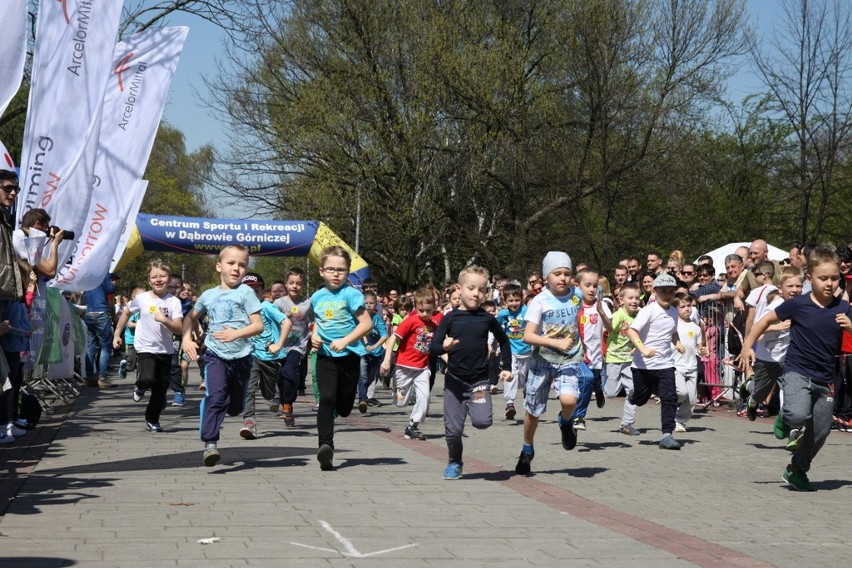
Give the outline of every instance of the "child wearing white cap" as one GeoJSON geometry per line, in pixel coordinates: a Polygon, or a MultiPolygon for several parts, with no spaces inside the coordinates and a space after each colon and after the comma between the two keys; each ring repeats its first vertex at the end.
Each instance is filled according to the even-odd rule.
{"type": "Polygon", "coordinates": [[[575,448],[577,437],[570,419],[580,394],[579,382],[591,381],[591,372],[584,362],[583,345],[579,337],[578,314],[582,305],[582,293],[571,285],[573,264],[567,253],[556,251],[549,251],[543,261],[542,270],[546,283],[546,289],[536,296],[528,306],[523,340],[533,347],[526,385],[523,445],[515,470],[518,475],[529,475],[534,454],[534,437],[540,417],[546,411],[548,395],[551,385],[555,385],[561,406],[559,417],[563,449],[570,450],[575,448]]]}
{"type": "Polygon", "coordinates": [[[634,389],[630,402],[638,406],[643,406],[649,399],[656,389],[661,402],[661,424],[662,436],[659,443],[660,448],[665,449],[680,450],[681,444],[671,435],[675,428],[675,420],[678,404],[676,384],[675,367],[672,346],[679,352],[686,350],[681,343],[677,332],[678,312],[672,304],[676,289],[676,280],[671,276],[665,273],[656,277],[654,284],[655,301],[650,303],[640,310],[627,331],[628,337],[636,348],[633,354],[632,370],[634,389]]]}

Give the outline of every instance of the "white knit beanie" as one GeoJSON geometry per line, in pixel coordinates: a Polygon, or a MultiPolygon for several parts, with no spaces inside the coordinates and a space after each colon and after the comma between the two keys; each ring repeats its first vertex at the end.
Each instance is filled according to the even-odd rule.
{"type": "Polygon", "coordinates": [[[553,271],[558,268],[567,268],[573,271],[573,265],[570,257],[567,253],[558,251],[549,251],[544,258],[542,265],[542,274],[545,279],[553,271]]]}

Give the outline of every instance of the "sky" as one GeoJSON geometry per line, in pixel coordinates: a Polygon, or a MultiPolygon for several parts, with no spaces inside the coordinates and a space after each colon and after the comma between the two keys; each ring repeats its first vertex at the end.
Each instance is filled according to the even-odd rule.
{"type": "MultiPolygon", "coordinates": [[[[199,18],[178,13],[168,21],[170,25],[187,25],[190,30],[172,86],[169,99],[164,114],[164,119],[184,133],[188,150],[192,151],[208,143],[222,150],[227,146],[227,124],[213,110],[206,107],[203,101],[207,98],[207,89],[202,78],[215,75],[216,59],[224,54],[224,33],[215,26],[199,18]]],[[[780,2],[773,0],[747,0],[746,7],[759,37],[766,38],[777,24],[782,12],[780,2]]],[[[760,84],[745,57],[739,71],[728,83],[729,98],[737,102],[760,89],[760,84]]],[[[224,218],[265,218],[251,211],[241,210],[233,198],[214,203],[224,218]]]]}

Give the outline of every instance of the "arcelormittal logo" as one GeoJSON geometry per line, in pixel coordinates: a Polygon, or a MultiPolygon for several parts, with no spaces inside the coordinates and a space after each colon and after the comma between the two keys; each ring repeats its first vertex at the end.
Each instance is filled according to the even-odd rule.
{"type": "Polygon", "coordinates": [[[117,78],[118,87],[120,92],[124,92],[125,88],[123,77],[124,73],[131,70],[129,63],[133,57],[133,53],[129,53],[121,59],[116,66],[113,71],[117,78]]]}

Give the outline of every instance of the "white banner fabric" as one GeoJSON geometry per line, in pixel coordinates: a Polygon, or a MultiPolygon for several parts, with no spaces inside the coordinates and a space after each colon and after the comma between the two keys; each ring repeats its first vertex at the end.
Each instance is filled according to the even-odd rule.
{"type": "Polygon", "coordinates": [[[0,170],[15,171],[15,167],[14,162],[10,154],[1,141],[0,142],[0,170]]]}
{"type": "Polygon", "coordinates": [[[24,65],[27,51],[27,33],[28,27],[27,0],[3,0],[0,4],[0,21],[3,25],[0,35],[0,117],[2,117],[10,102],[19,89],[23,76],[24,65]]]}
{"type": "Polygon", "coordinates": [[[70,308],[68,302],[62,299],[59,304],[59,320],[60,340],[62,355],[62,361],[58,363],[52,363],[47,366],[47,377],[51,379],[71,379],[74,375],[75,345],[75,336],[71,321],[70,308]]]}
{"type": "Polygon", "coordinates": [[[123,255],[130,237],[136,225],[137,216],[140,210],[143,199],[147,190],[148,180],[140,180],[134,185],[131,208],[128,213],[126,223],[113,253],[109,268],[109,272],[115,272],[117,266],[123,255]]]}
{"type": "Polygon", "coordinates": [[[170,86],[188,31],[187,26],[145,30],[116,45],[112,75],[105,94],[97,154],[94,171],[94,187],[83,230],[79,233],[69,262],[60,266],[58,273],[51,285],[70,291],[84,291],[97,287],[106,276],[117,243],[126,224],[133,200],[129,195],[144,173],[157,131],[170,86]]]}
{"type": "MultiPolygon", "coordinates": [[[[39,8],[28,113],[25,126],[21,165],[21,190],[17,203],[17,222],[28,209],[43,208],[49,213],[54,224],[78,234],[82,232],[89,205],[102,106],[115,44],[123,0],[41,0],[39,8]]],[[[60,246],[58,262],[61,267],[70,253],[74,242],[66,241],[60,246]]]]}

